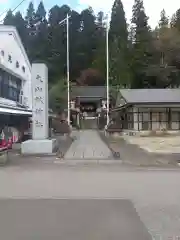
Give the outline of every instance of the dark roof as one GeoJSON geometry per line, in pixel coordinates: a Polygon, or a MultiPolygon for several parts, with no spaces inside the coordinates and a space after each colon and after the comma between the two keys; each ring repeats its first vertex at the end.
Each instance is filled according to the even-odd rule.
{"type": "Polygon", "coordinates": [[[76,97],[85,98],[98,98],[96,99],[106,98],[106,87],[104,86],[73,86],[71,92],[71,96],[72,98],[76,97]]]}
{"type": "Polygon", "coordinates": [[[127,103],[180,103],[180,89],[120,89],[120,93],[127,103]]]}
{"type": "Polygon", "coordinates": [[[86,103],[84,102],[93,103],[98,102],[103,98],[99,97],[80,97],[80,102],[83,103],[83,102],[86,103]]]}

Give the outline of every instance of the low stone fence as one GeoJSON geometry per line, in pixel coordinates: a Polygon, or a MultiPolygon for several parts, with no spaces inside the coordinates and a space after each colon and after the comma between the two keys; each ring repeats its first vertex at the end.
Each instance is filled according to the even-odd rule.
{"type": "Polygon", "coordinates": [[[107,134],[114,137],[118,137],[127,135],[130,136],[147,137],[170,136],[180,136],[180,131],[173,130],[175,131],[167,130],[163,130],[145,131],[126,130],[115,130],[115,129],[112,131],[106,131],[107,134]]]}

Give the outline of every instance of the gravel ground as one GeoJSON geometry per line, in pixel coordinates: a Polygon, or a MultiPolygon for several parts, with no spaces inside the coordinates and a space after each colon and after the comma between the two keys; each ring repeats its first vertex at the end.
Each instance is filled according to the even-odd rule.
{"type": "Polygon", "coordinates": [[[149,152],[160,153],[173,153],[180,154],[180,146],[179,144],[180,140],[180,136],[172,136],[154,137],[142,137],[134,136],[132,137],[128,136],[124,136],[124,139],[131,144],[135,144],[139,146],[141,148],[149,152]]]}
{"type": "Polygon", "coordinates": [[[126,140],[122,137],[115,138],[111,137],[105,136],[103,132],[100,132],[100,137],[104,140],[111,150],[113,152],[114,158],[121,159],[124,164],[127,164],[139,166],[155,166],[166,165],[173,166],[177,165],[177,162],[179,158],[179,155],[175,154],[166,154],[157,152],[154,153],[145,151],[142,147],[141,149],[137,143],[136,145],[135,137],[126,137],[130,140],[124,141],[126,140]],[[130,141],[131,138],[134,138],[133,143],[135,144],[131,144],[130,141]]]}

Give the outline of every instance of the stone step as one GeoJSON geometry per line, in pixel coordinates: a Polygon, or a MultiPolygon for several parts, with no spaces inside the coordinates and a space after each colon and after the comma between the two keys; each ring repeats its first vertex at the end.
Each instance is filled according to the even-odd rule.
{"type": "Polygon", "coordinates": [[[89,159],[82,160],[76,159],[65,159],[67,160],[61,159],[57,159],[53,162],[56,164],[67,165],[73,165],[71,166],[78,165],[89,165],[87,166],[96,165],[122,165],[122,160],[115,160],[103,159],[103,160],[101,159],[97,160],[89,159]]]}

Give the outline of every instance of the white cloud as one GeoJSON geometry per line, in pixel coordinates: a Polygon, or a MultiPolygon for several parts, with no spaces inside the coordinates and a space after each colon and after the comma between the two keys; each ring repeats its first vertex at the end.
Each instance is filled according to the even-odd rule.
{"type": "MultiPolygon", "coordinates": [[[[165,9],[168,16],[171,17],[173,13],[175,13],[178,8],[180,8],[179,0],[171,0],[173,1],[166,0],[168,1],[162,0],[144,0],[144,4],[146,12],[149,18],[149,22],[152,27],[156,26],[158,22],[160,17],[160,13],[163,8],[165,9]]],[[[106,0],[102,5],[102,0],[79,0],[79,8],[83,9],[84,7],[91,6],[95,11],[96,12],[101,11],[101,10],[107,13],[110,13],[114,0],[106,0]]],[[[131,19],[132,13],[132,8],[134,1],[135,0],[122,0],[126,14],[126,19],[127,17],[128,21],[131,19]]]]}

